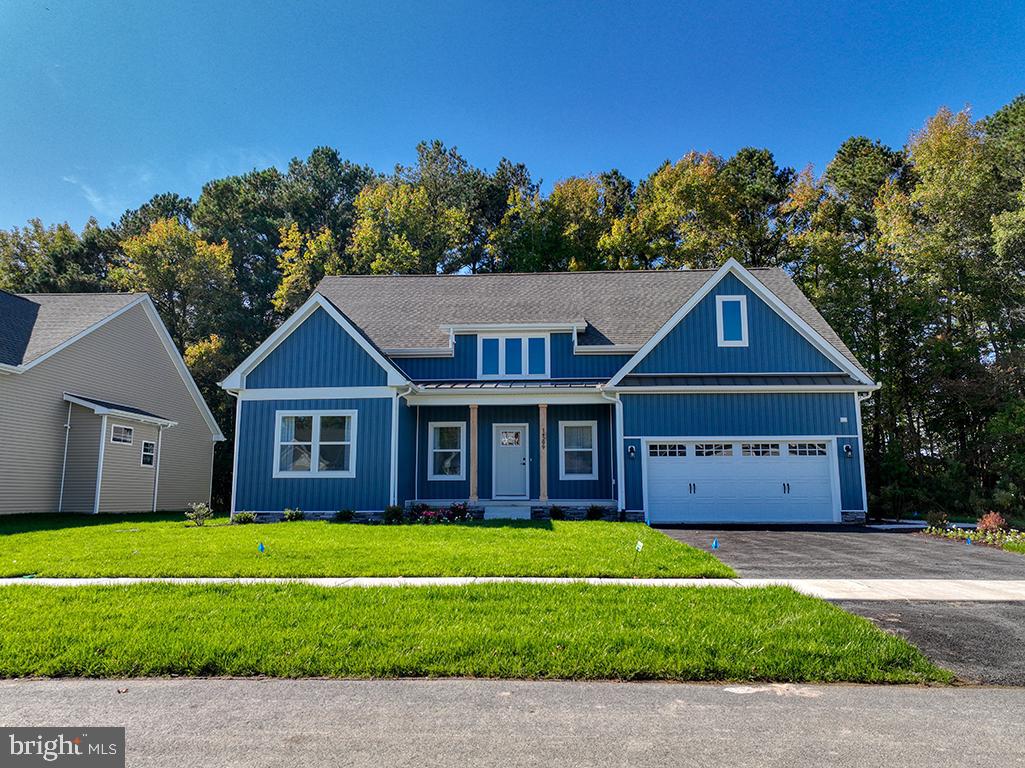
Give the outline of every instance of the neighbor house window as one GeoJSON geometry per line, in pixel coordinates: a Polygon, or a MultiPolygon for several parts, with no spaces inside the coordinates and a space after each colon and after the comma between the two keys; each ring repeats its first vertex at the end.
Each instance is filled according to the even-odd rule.
{"type": "Polygon", "coordinates": [[[478,373],[480,378],[545,378],[549,375],[548,337],[511,335],[491,336],[483,335],[479,337],[478,360],[478,373]]]}
{"type": "Polygon", "coordinates": [[[133,442],[133,428],[119,425],[112,425],[111,431],[110,442],[113,443],[131,445],[133,442]]]}
{"type": "Polygon", "coordinates": [[[721,295],[716,297],[717,342],[719,347],[748,347],[747,299],[744,295],[734,296],[721,295]]]}
{"type": "Polygon", "coordinates": [[[141,466],[155,466],[156,448],[156,443],[151,441],[143,441],[142,445],[141,460],[141,466]]]}
{"type": "Polygon", "coordinates": [[[597,421],[565,421],[559,423],[561,451],[560,456],[560,480],[597,480],[597,421]]]}
{"type": "Polygon", "coordinates": [[[429,457],[428,476],[430,480],[465,480],[465,422],[430,422],[429,427],[429,457]]]}
{"type": "Polygon", "coordinates": [[[277,413],[274,477],[355,477],[356,411],[308,412],[285,411],[277,413]]]}

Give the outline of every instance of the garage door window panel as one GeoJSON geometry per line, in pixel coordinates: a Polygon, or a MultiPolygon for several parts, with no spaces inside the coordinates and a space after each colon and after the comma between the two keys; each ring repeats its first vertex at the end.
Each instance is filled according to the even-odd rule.
{"type": "Polygon", "coordinates": [[[700,443],[695,445],[695,457],[728,457],[733,456],[733,445],[729,443],[700,443]]]}

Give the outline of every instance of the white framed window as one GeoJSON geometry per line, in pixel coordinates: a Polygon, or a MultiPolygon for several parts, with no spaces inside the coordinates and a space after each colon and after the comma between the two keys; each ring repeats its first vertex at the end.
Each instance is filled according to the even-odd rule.
{"type": "Polygon", "coordinates": [[[129,445],[133,444],[133,440],[134,428],[115,424],[111,426],[110,443],[129,445]]]}
{"type": "Polygon", "coordinates": [[[687,446],[683,443],[650,443],[648,446],[648,453],[649,457],[686,457],[687,453],[687,446]]]}
{"type": "Polygon", "coordinates": [[[788,443],[788,454],[791,456],[827,456],[827,443],[815,442],[788,443]]]}
{"type": "Polygon", "coordinates": [[[747,457],[776,457],[780,456],[780,445],[777,443],[742,443],[742,456],[747,457]]]}
{"type": "Polygon", "coordinates": [[[150,467],[155,465],[156,451],[156,443],[152,441],[143,441],[140,461],[140,465],[144,467],[150,467]]]}
{"type": "Polygon", "coordinates": [[[429,422],[428,480],[464,480],[466,476],[465,459],[465,422],[429,422]]]}
{"type": "Polygon", "coordinates": [[[733,456],[733,445],[729,443],[699,443],[695,445],[695,457],[724,457],[733,456]]]}
{"type": "Polygon", "coordinates": [[[336,411],[276,411],[274,466],[273,476],[277,478],[297,477],[320,478],[348,478],[355,477],[357,414],[355,410],[336,411]]]}
{"type": "Polygon", "coordinates": [[[597,421],[559,421],[560,439],[560,480],[597,480],[597,421]]]}
{"type": "Polygon", "coordinates": [[[479,379],[513,379],[548,378],[550,369],[550,340],[548,334],[533,334],[527,335],[511,334],[478,334],[477,369],[479,379]]]}
{"type": "Polygon", "coordinates": [[[747,299],[746,295],[718,295],[716,299],[716,313],[717,343],[719,347],[748,347],[747,299]]]}

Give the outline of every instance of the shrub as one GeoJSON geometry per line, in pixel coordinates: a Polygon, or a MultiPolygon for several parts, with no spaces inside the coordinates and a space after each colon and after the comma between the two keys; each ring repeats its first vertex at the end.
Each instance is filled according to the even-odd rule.
{"type": "Polygon", "coordinates": [[[213,512],[211,508],[208,504],[200,502],[196,503],[195,502],[188,505],[188,511],[185,512],[185,517],[196,525],[201,527],[213,516],[213,512]]]}
{"type": "Polygon", "coordinates": [[[599,505],[590,505],[586,512],[586,520],[604,520],[607,511],[606,508],[599,505]]]}
{"type": "Polygon", "coordinates": [[[565,519],[565,509],[559,506],[551,506],[549,509],[549,515],[551,520],[561,521],[565,519]]]}
{"type": "Polygon", "coordinates": [[[304,518],[304,513],[301,509],[295,508],[286,508],[283,513],[283,520],[287,522],[302,521],[304,518]]]}
{"type": "Polygon", "coordinates": [[[351,522],[354,518],[354,511],[349,509],[344,509],[335,513],[334,518],[335,522],[344,523],[351,522]]]}
{"type": "Polygon", "coordinates": [[[246,511],[242,511],[240,512],[236,512],[231,518],[231,522],[234,524],[249,524],[257,522],[255,513],[246,511]]]}
{"type": "Polygon", "coordinates": [[[1005,518],[997,512],[991,511],[982,516],[977,522],[977,531],[984,533],[988,533],[1002,531],[1008,527],[1005,518]]]}
{"type": "Polygon", "coordinates": [[[401,524],[404,520],[404,511],[402,507],[397,505],[390,505],[385,508],[383,517],[385,524],[401,524]]]}
{"type": "Polygon", "coordinates": [[[449,509],[450,519],[456,520],[463,519],[468,520],[471,516],[469,507],[466,502],[458,502],[451,505],[449,509]]]}
{"type": "Polygon", "coordinates": [[[928,527],[932,528],[943,529],[947,527],[948,522],[946,513],[941,510],[932,510],[928,512],[926,520],[928,527]]]}

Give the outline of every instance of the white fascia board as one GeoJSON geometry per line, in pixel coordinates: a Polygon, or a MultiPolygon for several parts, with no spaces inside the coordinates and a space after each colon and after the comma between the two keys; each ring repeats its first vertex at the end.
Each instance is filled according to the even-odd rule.
{"type": "Polygon", "coordinates": [[[147,415],[130,412],[119,409],[102,406],[68,393],[64,393],[63,398],[66,401],[88,409],[99,415],[108,415],[123,419],[146,423],[155,424],[167,428],[177,426],[178,422],[147,415]]]}
{"type": "Polygon", "coordinates": [[[586,328],[586,321],[582,320],[564,322],[514,323],[493,323],[449,324],[440,326],[441,330],[454,334],[485,333],[544,332],[573,332],[578,333],[586,328]]]}
{"type": "Polygon", "coordinates": [[[241,401],[290,400],[356,399],[390,398],[396,395],[397,387],[379,386],[369,386],[365,387],[334,387],[312,388],[256,388],[236,390],[231,390],[241,401]]]}
{"type": "Polygon", "coordinates": [[[870,387],[877,386],[841,353],[803,320],[787,305],[737,261],[731,258],[720,267],[693,296],[688,299],[673,315],[610,380],[608,385],[613,388],[642,361],[711,291],[728,273],[732,273],[748,288],[773,309],[840,369],[870,387]]]}
{"type": "Polygon", "coordinates": [[[407,358],[449,358],[454,357],[454,347],[441,347],[439,348],[387,348],[382,350],[388,357],[407,358]]]}
{"type": "Polygon", "coordinates": [[[313,293],[307,301],[288,318],[235,369],[220,383],[221,387],[232,392],[244,389],[244,376],[261,362],[317,309],[323,309],[381,368],[386,371],[388,386],[403,386],[409,383],[405,376],[360,333],[352,325],[325,297],[318,293],[313,293]]]}
{"type": "Polygon", "coordinates": [[[633,345],[578,345],[574,344],[573,355],[614,355],[633,354],[639,351],[640,347],[633,345]]]}
{"type": "Polygon", "coordinates": [[[226,440],[177,348],[174,343],[149,295],[144,295],[142,305],[168,355],[174,364],[182,380],[193,399],[203,418],[211,432],[212,439],[216,442],[226,440]]]}
{"type": "Polygon", "coordinates": [[[735,394],[750,393],[784,393],[817,392],[854,393],[871,392],[881,388],[878,384],[857,386],[835,385],[794,385],[780,386],[760,385],[710,386],[645,386],[605,387],[606,391],[622,394],[640,394],[669,393],[676,394],[699,393],[731,393],[735,394]]]}

